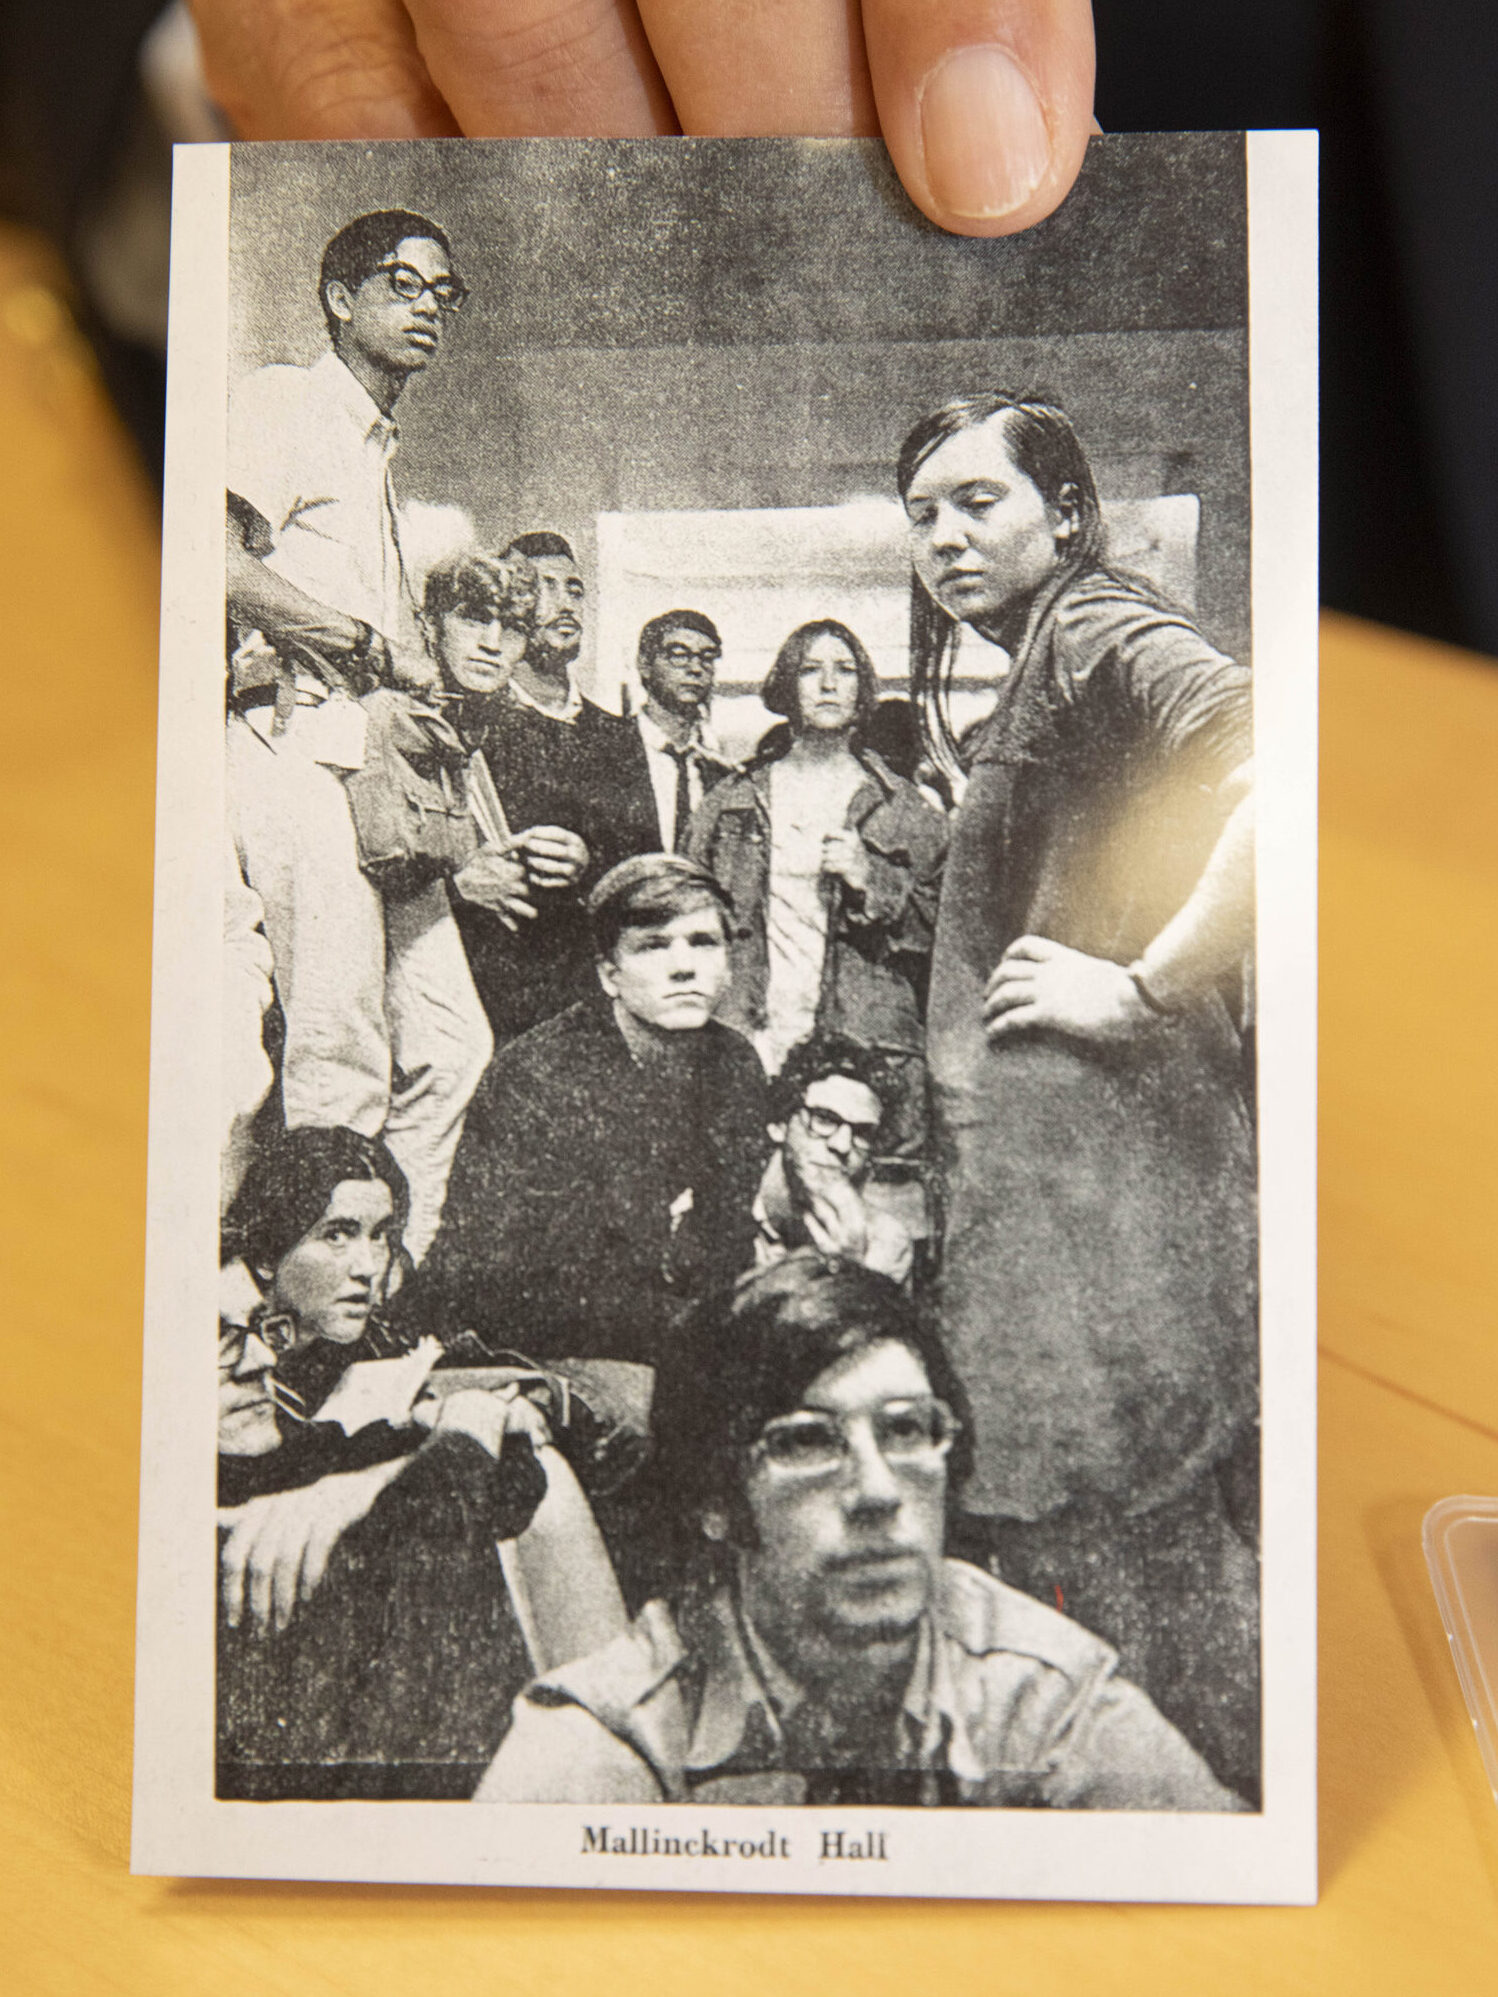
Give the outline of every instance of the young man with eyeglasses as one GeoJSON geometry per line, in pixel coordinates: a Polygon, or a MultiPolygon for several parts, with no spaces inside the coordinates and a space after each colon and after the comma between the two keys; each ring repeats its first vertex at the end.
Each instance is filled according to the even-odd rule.
{"type": "Polygon", "coordinates": [[[806,1041],[792,1049],[771,1088],[773,1120],[768,1132],[775,1147],[754,1200],[755,1264],[763,1269],[795,1249],[808,1246],[879,1271],[902,1285],[910,1281],[914,1252],[912,1236],[896,1215],[868,1201],[864,1193],[895,1086],[873,1053],[841,1035],[806,1041]]]}
{"type": "Polygon", "coordinates": [[[324,249],[317,290],[332,349],[311,365],[264,366],[235,386],[229,409],[227,577],[229,618],[239,638],[231,678],[227,752],[230,819],[244,880],[261,899],[285,1030],[280,1086],[286,1125],[344,1126],[386,1139],[411,1184],[410,1251],[418,1261],[435,1232],[464,1113],[493,1047],[443,880],[405,889],[375,882],[362,869],[346,780],[364,766],[368,713],[357,697],[382,680],[432,685],[437,673],[423,646],[400,546],[391,468],[399,439],[393,411],[409,378],[430,365],[466,292],[440,225],[402,209],[362,215],[338,231],[324,249]]]}
{"type": "Polygon", "coordinates": [[[1116,1676],[1114,1652],[1062,1615],[944,1554],[948,1499],[966,1458],[956,1388],[939,1343],[895,1285],[875,1272],[804,1250],[741,1285],[717,1337],[658,1409],[657,1439],[702,1557],[671,1599],[648,1602],[627,1633],[588,1657],[542,1676],[516,1703],[514,1722],[475,1800],[653,1803],[933,1805],[1227,1811],[1243,1807],[1139,1690],[1116,1676]]]}
{"type": "Polygon", "coordinates": [[[645,699],[635,720],[655,800],[662,850],[684,852],[691,818],[706,793],[730,771],[711,734],[709,719],[716,670],[722,655],[722,640],[712,620],[694,609],[671,610],[646,622],[639,635],[636,667],[645,699]]]}

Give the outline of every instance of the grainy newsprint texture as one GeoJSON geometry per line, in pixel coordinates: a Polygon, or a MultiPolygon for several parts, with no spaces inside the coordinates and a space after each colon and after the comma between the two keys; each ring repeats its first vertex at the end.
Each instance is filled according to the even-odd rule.
{"type": "MultiPolygon", "coordinates": [[[[1300,1190],[1309,1185],[1307,903],[1274,904],[1255,856],[1255,742],[1268,845],[1305,826],[1315,704],[1292,689],[1310,596],[1310,427],[1263,421],[1255,312],[1280,310],[1290,416],[1309,410],[1305,273],[1250,271],[1252,140],[1196,135],[1096,142],[1073,196],[1042,228],[1001,243],[946,237],[915,214],[874,142],[482,142],[205,148],[179,182],[162,812],[205,881],[219,1030],[192,1090],[158,1019],[157,1157],[194,1129],[202,1225],[153,1220],[154,1281],[206,1226],[217,1153],[219,1331],[216,1471],[205,1392],[181,1395],[170,1447],[202,1524],[215,1478],[218,1568],[182,1585],[213,1736],[186,1746],[204,1869],[800,1890],[1253,1896],[1253,1852],[1284,1808],[1300,1893],[1311,1790],[1265,1780],[1274,1723],[1309,1768],[1309,1516],[1285,1525],[1286,1652],[1264,1650],[1268,1519],[1310,1488],[1307,1431],[1264,1417],[1310,1352],[1306,1242],[1260,1237],[1261,1118],[1300,1190]],[[208,755],[227,835],[169,805],[170,770],[208,755]],[[1268,609],[1253,522],[1275,494],[1287,614],[1268,609]],[[193,725],[173,713],[174,656],[198,675],[193,725]],[[987,1854],[947,1868],[963,1825],[995,1826],[987,1854]]],[[[1302,236],[1311,181],[1287,139],[1260,205],[1302,236]]],[[[152,1349],[197,1372],[200,1332],[177,1323],[152,1349]]]]}

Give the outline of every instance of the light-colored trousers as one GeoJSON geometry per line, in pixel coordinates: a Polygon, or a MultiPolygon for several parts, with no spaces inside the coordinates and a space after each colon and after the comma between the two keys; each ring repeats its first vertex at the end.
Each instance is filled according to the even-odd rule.
{"type": "Polygon", "coordinates": [[[492,1039],[442,881],[404,897],[384,897],[359,867],[353,823],[341,769],[309,753],[324,744],[307,720],[320,710],[297,708],[284,735],[269,742],[243,717],[231,717],[227,737],[229,816],[244,878],[260,897],[286,1029],[281,1088],[287,1125],[346,1126],[384,1139],[408,1179],[412,1203],[405,1244],[419,1262],[436,1233],[466,1109],[492,1054],[492,1039]]]}

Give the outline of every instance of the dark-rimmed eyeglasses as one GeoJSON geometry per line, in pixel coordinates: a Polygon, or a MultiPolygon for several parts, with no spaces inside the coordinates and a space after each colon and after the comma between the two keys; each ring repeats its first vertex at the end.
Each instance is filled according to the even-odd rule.
{"type": "Polygon", "coordinates": [[[720,648],[710,645],[698,650],[684,644],[674,642],[661,647],[656,655],[658,659],[678,668],[691,665],[716,666],[722,657],[720,648]]]}
{"type": "Polygon", "coordinates": [[[866,1427],[879,1454],[894,1470],[931,1471],[945,1459],[961,1432],[961,1423],[946,1403],[934,1397],[889,1400],[870,1410],[854,1413],[804,1409],[768,1421],[751,1448],[751,1458],[777,1476],[802,1480],[823,1479],[844,1474],[853,1459],[853,1435],[866,1427]]]}
{"type": "Polygon", "coordinates": [[[850,1120],[826,1106],[803,1104],[796,1111],[812,1134],[823,1141],[830,1141],[846,1130],[851,1145],[865,1153],[871,1152],[878,1140],[880,1123],[850,1120]]]}
{"type": "Polygon", "coordinates": [[[444,274],[429,279],[413,266],[402,261],[393,261],[377,265],[377,270],[385,274],[395,295],[408,302],[415,302],[426,292],[430,292],[442,311],[450,314],[460,311],[468,295],[468,289],[456,275],[444,274]]]}

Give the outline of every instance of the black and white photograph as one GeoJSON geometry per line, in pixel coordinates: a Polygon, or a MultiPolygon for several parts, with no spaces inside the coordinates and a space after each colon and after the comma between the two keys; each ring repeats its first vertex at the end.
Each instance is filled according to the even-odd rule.
{"type": "Polygon", "coordinates": [[[173,243],[134,1866],[145,1871],[759,1892],[1290,1901],[1314,1897],[1315,164],[1308,134],[1095,138],[1076,188],[1051,220],[1005,241],[948,237],[916,212],[877,141],[448,141],[210,146],[179,154],[173,243]],[[217,1416],[210,1407],[205,1322],[217,1296],[217,1416]]]}

